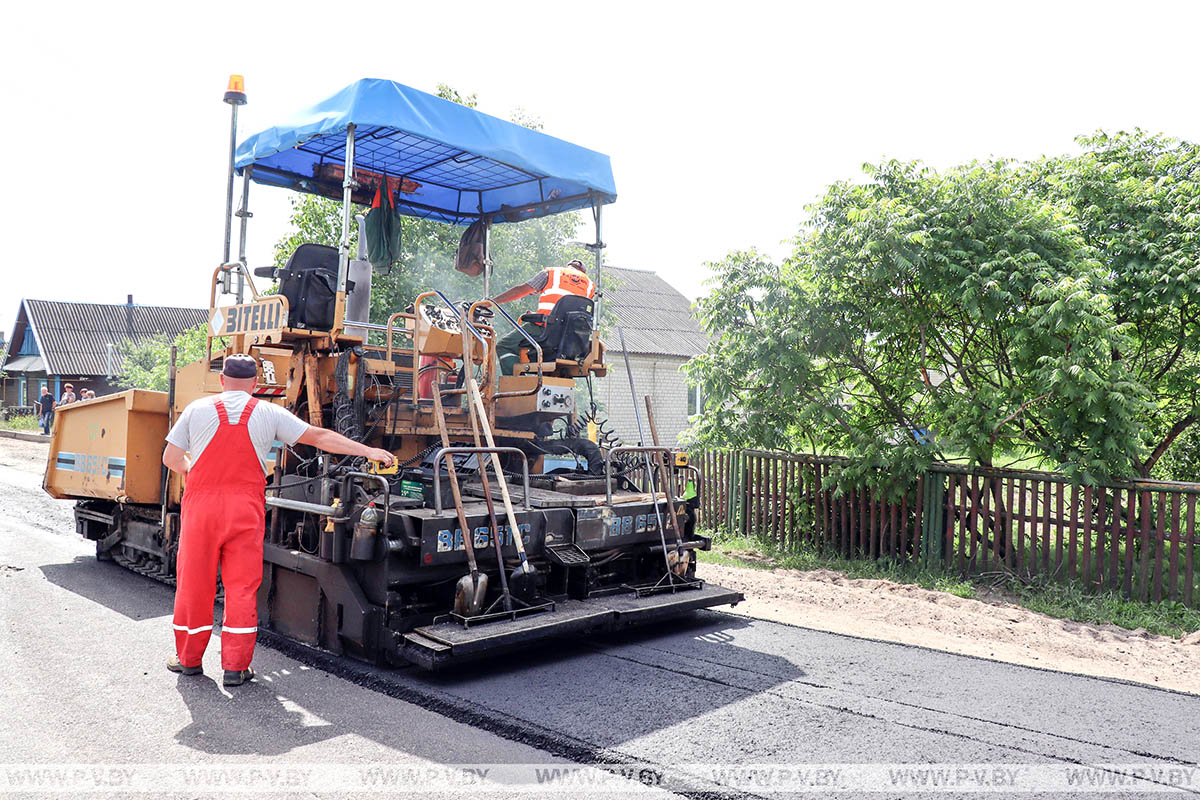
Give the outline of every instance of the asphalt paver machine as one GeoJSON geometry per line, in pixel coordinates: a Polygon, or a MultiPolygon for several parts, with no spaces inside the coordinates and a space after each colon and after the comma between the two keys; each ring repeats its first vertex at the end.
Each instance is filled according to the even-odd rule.
{"type": "MultiPolygon", "coordinates": [[[[259,627],[314,647],[378,663],[413,663],[430,669],[516,649],[548,637],[618,629],[741,600],[741,594],[697,580],[694,552],[711,544],[697,532],[696,473],[682,454],[651,445],[625,446],[598,435],[575,407],[574,383],[608,371],[592,302],[572,307],[587,321],[581,336],[525,335],[517,374],[500,375],[496,344],[519,325],[508,312],[486,300],[452,298],[433,286],[406,306],[370,315],[371,269],[361,250],[351,253],[352,209],[385,192],[399,214],[466,226],[508,224],[551,214],[590,210],[595,220],[594,279],[602,283],[601,211],[617,198],[608,157],[387,80],[361,80],[277,127],[252,135],[234,148],[237,106],[246,99],[236,80],[225,97],[233,106],[224,263],[212,273],[208,353],[197,362],[172,368],[169,391],[131,390],[63,407],[58,414],[43,486],[55,498],[75,498],[77,532],[96,542],[97,555],[159,580],[173,582],[184,480],[161,468],[165,432],[188,402],[218,391],[223,357],[246,352],[261,363],[255,397],[398,456],[390,471],[358,459],[276,444],[269,467],[259,627]],[[245,258],[249,190],[252,182],[335,198],[343,204],[340,248],[303,244],[293,253],[278,293],[259,292],[254,277],[280,277],[272,267],[250,272],[245,258]],[[230,257],[234,217],[239,220],[238,257],[230,257]],[[241,204],[233,211],[235,172],[242,177],[241,204]]],[[[489,262],[485,245],[480,290],[488,298],[489,262]]]]}

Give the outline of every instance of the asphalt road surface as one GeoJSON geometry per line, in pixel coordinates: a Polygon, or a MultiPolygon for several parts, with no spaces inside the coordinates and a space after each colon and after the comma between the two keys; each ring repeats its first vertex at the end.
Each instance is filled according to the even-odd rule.
{"type": "MultiPolygon", "coordinates": [[[[75,535],[70,503],[53,501],[39,489],[45,446],[0,438],[0,674],[0,795],[24,796],[50,777],[28,770],[81,764],[112,769],[88,778],[103,797],[140,796],[121,789],[120,765],[231,765],[260,771],[219,790],[219,796],[237,795],[236,785],[274,796],[415,796],[363,783],[365,767],[434,769],[454,765],[609,765],[628,774],[599,788],[542,790],[460,771],[453,788],[430,770],[430,785],[458,797],[781,797],[780,785],[718,767],[826,765],[830,773],[805,773],[804,785],[815,792],[823,780],[854,780],[856,765],[983,765],[992,772],[943,776],[940,790],[928,788],[937,777],[888,774],[873,796],[1001,796],[1005,766],[1034,772],[1106,764],[1100,772],[1078,772],[1086,787],[1136,764],[1138,773],[1110,779],[1110,797],[1150,789],[1200,796],[1200,698],[1139,685],[1040,670],[707,612],[629,634],[590,641],[571,639],[448,674],[431,675],[415,669],[385,670],[337,660],[275,640],[260,646],[254,663],[260,677],[254,684],[227,692],[211,676],[220,676],[217,639],[206,657],[204,677],[177,677],[163,667],[172,647],[170,588],[94,558],[94,546],[75,535]],[[359,777],[336,785],[283,782],[332,765],[359,777]]],[[[159,796],[216,797],[217,788],[174,784],[159,796]]],[[[1059,787],[1040,797],[1070,795],[1059,787]]]]}

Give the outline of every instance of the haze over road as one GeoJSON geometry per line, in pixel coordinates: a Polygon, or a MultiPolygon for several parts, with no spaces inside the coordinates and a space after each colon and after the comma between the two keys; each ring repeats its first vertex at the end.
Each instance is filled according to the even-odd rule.
{"type": "MultiPolygon", "coordinates": [[[[44,444],[0,440],[0,672],[0,764],[249,764],[275,768],[288,765],[616,763],[674,765],[929,763],[1025,765],[1146,763],[1170,771],[1200,762],[1200,697],[1130,684],[1032,669],[905,646],[845,637],[713,612],[599,641],[568,640],[457,672],[432,675],[413,669],[388,670],[337,661],[291,647],[260,647],[255,660],[259,682],[229,694],[211,679],[220,674],[216,647],[209,648],[205,678],[179,678],[163,668],[171,646],[172,589],[93,558],[94,546],[75,535],[70,504],[51,500],[39,488],[44,444]]],[[[460,796],[537,796],[486,782],[460,796]]],[[[762,792],[708,784],[686,795],[756,796],[762,792]]],[[[669,796],[626,780],[620,792],[595,795],[669,796]]],[[[353,795],[346,791],[303,796],[353,795]]]]}

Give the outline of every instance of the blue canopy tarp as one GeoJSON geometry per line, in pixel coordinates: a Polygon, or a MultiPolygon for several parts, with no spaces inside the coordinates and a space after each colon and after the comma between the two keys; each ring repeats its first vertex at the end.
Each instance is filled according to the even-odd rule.
{"type": "Polygon", "coordinates": [[[465,225],[485,215],[495,223],[526,219],[614,202],[617,196],[608,156],[385,79],[362,79],[281,124],[247,137],[237,148],[234,161],[240,175],[249,166],[252,181],[341,199],[348,125],[355,124],[355,179],[362,185],[354,194],[355,202],[368,204],[386,175],[399,213],[465,225]]]}

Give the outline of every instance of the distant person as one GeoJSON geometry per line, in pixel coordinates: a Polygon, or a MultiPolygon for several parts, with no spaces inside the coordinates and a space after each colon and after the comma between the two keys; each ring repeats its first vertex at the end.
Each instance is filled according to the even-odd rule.
{"type": "Polygon", "coordinates": [[[168,434],[162,461],[171,471],[188,476],[182,502],[173,624],[177,650],[167,663],[168,670],[186,675],[202,674],[202,659],[213,628],[214,593],[219,568],[225,592],[221,655],[225,686],[238,686],[254,677],[251,664],[257,633],[257,593],[262,580],[266,460],[275,440],[290,446],[299,442],[332,453],[360,456],[391,466],[395,459],[392,453],[351,440],[333,431],[309,425],[283,407],[251,398],[257,382],[257,360],[241,354],[225,357],[220,379],[223,393],[195,400],[185,408],[168,434]]]}
{"type": "Polygon", "coordinates": [[[53,396],[45,385],[41,389],[41,394],[38,401],[38,406],[42,431],[44,435],[49,435],[55,407],[57,404],[53,396]]]}
{"type": "MultiPolygon", "coordinates": [[[[546,268],[524,283],[513,287],[492,298],[494,303],[501,304],[522,298],[535,293],[539,293],[537,313],[549,316],[560,299],[569,295],[594,298],[596,290],[595,284],[588,276],[581,261],[573,258],[564,268],[546,268]]],[[[497,352],[501,373],[507,375],[513,375],[519,359],[519,353],[526,340],[519,331],[513,331],[497,342],[497,352]]],[[[537,331],[540,324],[521,321],[522,327],[531,335],[537,331]]]]}
{"type": "Polygon", "coordinates": [[[72,384],[68,383],[64,385],[64,391],[59,401],[59,405],[64,405],[78,401],[72,384]]]}

